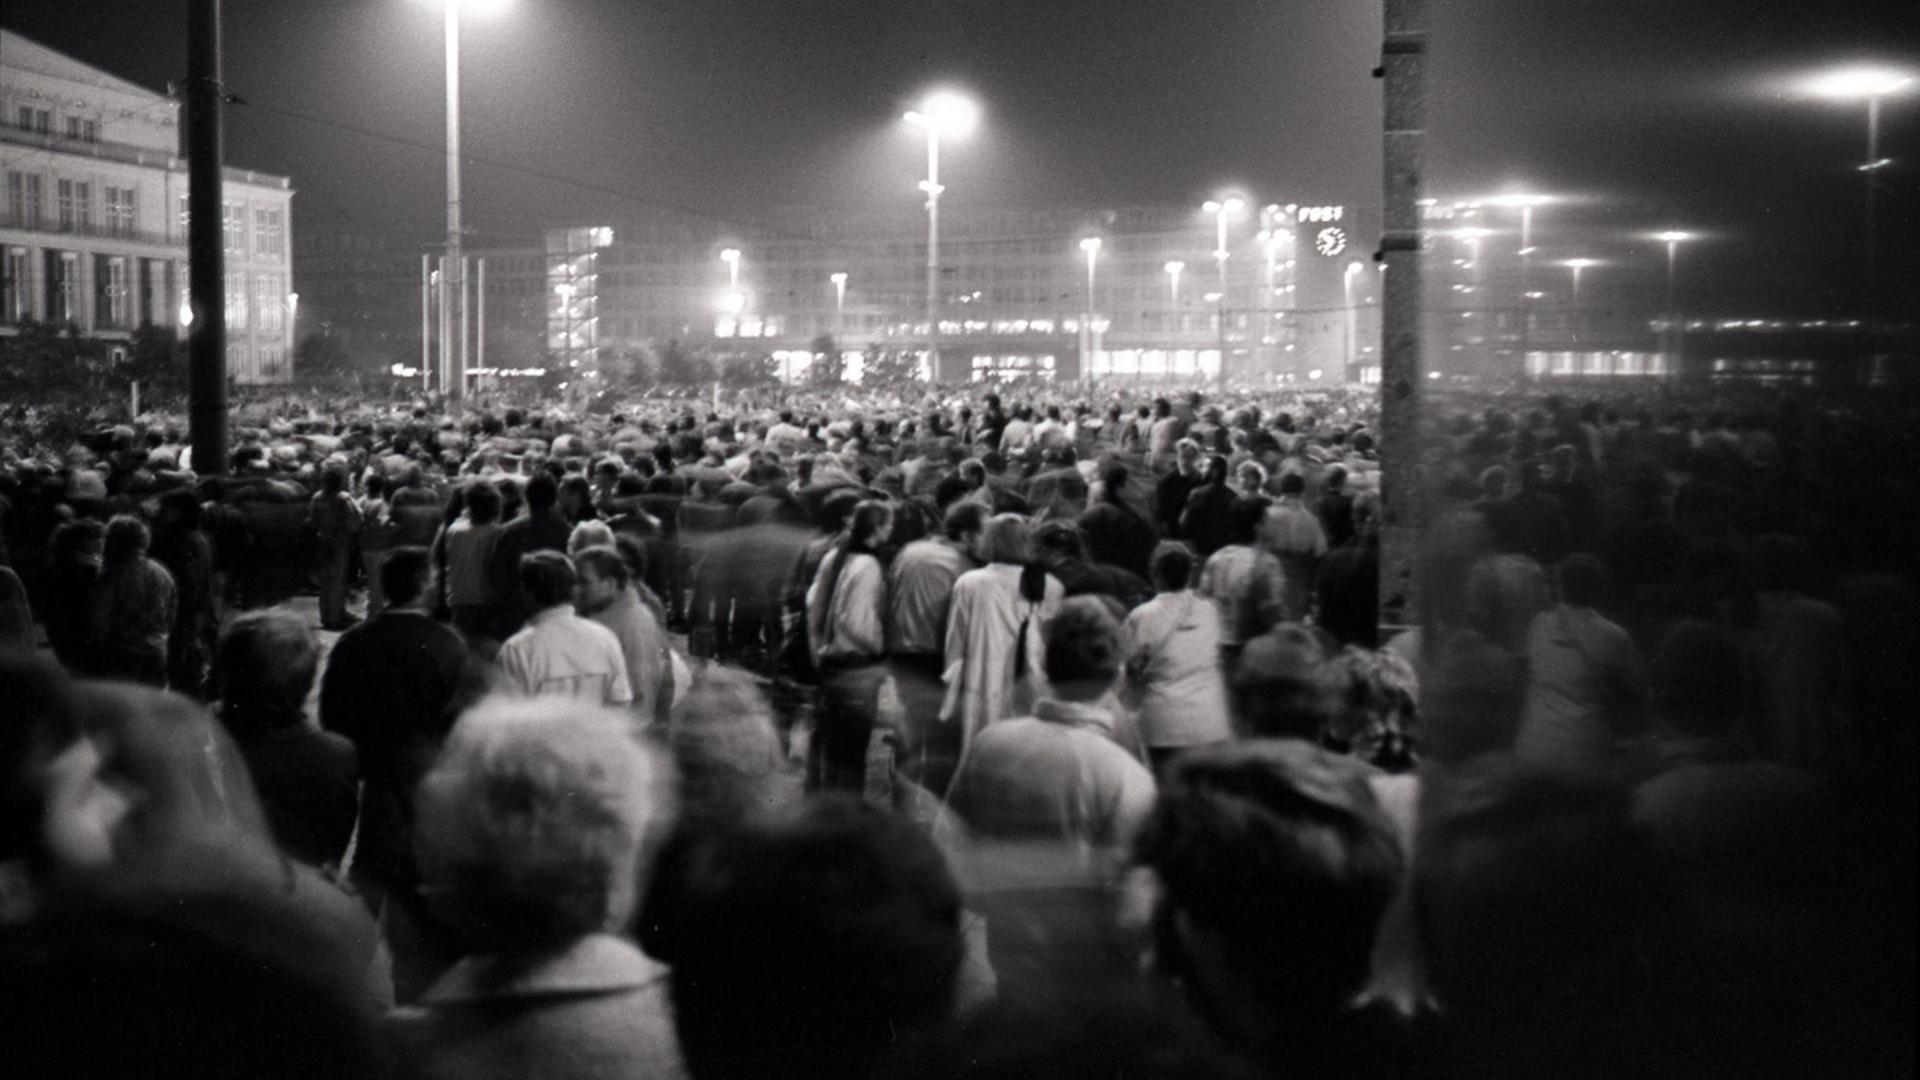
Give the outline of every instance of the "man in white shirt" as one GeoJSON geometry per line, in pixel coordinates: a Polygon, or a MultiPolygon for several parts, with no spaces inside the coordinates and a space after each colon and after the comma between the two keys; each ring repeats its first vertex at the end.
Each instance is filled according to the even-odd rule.
{"type": "Polygon", "coordinates": [[[612,706],[626,706],[634,700],[620,643],[610,629],[574,614],[573,602],[578,576],[569,558],[556,552],[542,551],[523,556],[520,566],[520,582],[536,613],[502,646],[497,659],[505,687],[527,696],[564,695],[612,706]]]}

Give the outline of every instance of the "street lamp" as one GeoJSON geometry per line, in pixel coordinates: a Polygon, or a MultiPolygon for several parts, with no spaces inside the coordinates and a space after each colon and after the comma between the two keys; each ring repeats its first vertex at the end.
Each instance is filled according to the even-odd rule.
{"type": "Polygon", "coordinates": [[[1185,268],[1185,261],[1171,260],[1165,263],[1163,268],[1169,279],[1172,316],[1170,320],[1171,344],[1167,359],[1166,371],[1170,373],[1174,367],[1173,353],[1177,352],[1181,334],[1179,290],[1180,278],[1185,268]]]}
{"type": "Polygon", "coordinates": [[[1482,200],[1489,205],[1520,210],[1520,245],[1517,252],[1521,259],[1521,290],[1522,308],[1521,349],[1524,357],[1530,343],[1533,310],[1529,300],[1533,298],[1531,283],[1531,257],[1534,253],[1531,237],[1533,209],[1552,203],[1552,197],[1535,193],[1511,192],[1482,200]]]}
{"type": "Polygon", "coordinates": [[[1343,291],[1345,315],[1345,330],[1346,344],[1344,361],[1346,368],[1344,377],[1350,381],[1356,374],[1353,370],[1356,363],[1357,316],[1353,294],[1353,283],[1364,271],[1364,264],[1355,260],[1346,266],[1343,273],[1343,291]]]}
{"type": "Polygon", "coordinates": [[[929,94],[919,109],[905,114],[905,121],[923,129],[927,138],[927,179],[918,186],[927,194],[928,236],[926,299],[928,371],[933,379],[939,379],[938,350],[938,204],[943,188],[939,182],[939,148],[942,137],[956,140],[965,138],[978,123],[979,109],[973,101],[953,91],[941,90],[929,94]]]}
{"type": "Polygon", "coordinates": [[[1216,247],[1213,254],[1217,264],[1218,286],[1216,305],[1216,326],[1219,355],[1218,374],[1222,394],[1226,389],[1228,374],[1226,312],[1228,246],[1227,241],[1227,219],[1240,213],[1245,207],[1245,200],[1235,196],[1229,196],[1221,199],[1205,201],[1203,211],[1214,216],[1216,223],[1216,247]]]}
{"type": "Polygon", "coordinates": [[[844,306],[848,276],[846,272],[835,272],[830,275],[830,280],[836,291],[836,304],[834,324],[834,332],[837,338],[842,332],[843,326],[844,306]]]}
{"type": "Polygon", "coordinates": [[[1096,260],[1104,241],[1098,236],[1082,238],[1079,242],[1080,250],[1085,253],[1087,270],[1087,284],[1086,301],[1081,322],[1081,354],[1083,366],[1082,378],[1091,378],[1094,341],[1092,326],[1095,304],[1096,260]]]}
{"type": "Polygon", "coordinates": [[[443,10],[445,48],[447,220],[446,273],[442,278],[442,369],[450,374],[443,389],[450,403],[459,404],[464,392],[467,342],[467,313],[462,246],[459,96],[459,30],[461,14],[490,15],[504,9],[506,0],[438,0],[443,10]],[[451,305],[446,301],[457,296],[460,323],[457,352],[451,334],[446,333],[451,305]]]}
{"type": "Polygon", "coordinates": [[[1666,261],[1665,320],[1667,343],[1667,351],[1670,355],[1671,370],[1678,371],[1678,355],[1682,332],[1677,309],[1677,249],[1680,244],[1697,238],[1696,234],[1678,230],[1668,230],[1653,234],[1652,238],[1665,244],[1666,261]]]}
{"type": "Polygon", "coordinates": [[[1841,102],[1866,101],[1867,138],[1865,162],[1857,167],[1864,179],[1863,309],[1870,313],[1875,301],[1877,246],[1875,205],[1878,176],[1892,162],[1879,154],[1879,111],[1882,98],[1905,92],[1915,85],[1915,76],[1902,70],[1865,66],[1856,66],[1831,71],[1807,80],[1803,87],[1814,96],[1841,102]]]}

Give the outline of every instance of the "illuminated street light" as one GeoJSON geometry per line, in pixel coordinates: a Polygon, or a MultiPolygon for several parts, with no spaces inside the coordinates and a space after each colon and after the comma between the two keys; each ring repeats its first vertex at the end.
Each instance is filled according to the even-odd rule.
{"type": "Polygon", "coordinates": [[[1879,154],[1879,116],[1881,99],[1906,92],[1916,87],[1916,78],[1912,73],[1897,69],[1862,65],[1833,70],[1806,80],[1803,84],[1805,91],[1817,97],[1840,102],[1866,101],[1867,142],[1864,162],[1858,169],[1864,179],[1863,309],[1871,311],[1875,301],[1877,244],[1875,207],[1879,174],[1892,162],[1879,154]]]}
{"type": "Polygon", "coordinates": [[[1092,326],[1095,308],[1096,261],[1104,242],[1099,236],[1082,238],[1079,242],[1080,250],[1085,253],[1087,269],[1087,286],[1086,301],[1081,326],[1081,353],[1083,364],[1082,378],[1091,377],[1092,361],[1095,344],[1092,326]]]}
{"type": "Polygon", "coordinates": [[[462,245],[459,95],[459,30],[461,15],[490,16],[505,9],[507,0],[438,0],[443,12],[445,52],[447,217],[446,273],[442,278],[441,326],[443,390],[455,404],[463,397],[467,354],[467,316],[462,245]],[[453,306],[446,301],[458,297],[459,332],[457,352],[447,324],[453,306]]]}
{"type": "Polygon", "coordinates": [[[1353,283],[1364,271],[1364,265],[1357,261],[1348,263],[1343,272],[1343,294],[1344,298],[1346,343],[1344,361],[1347,369],[1345,375],[1350,380],[1354,375],[1353,368],[1356,362],[1357,330],[1357,316],[1353,294],[1353,283]]]}
{"type": "Polygon", "coordinates": [[[1227,241],[1227,221],[1230,216],[1236,216],[1245,209],[1246,201],[1234,195],[1219,199],[1205,201],[1203,211],[1214,216],[1216,221],[1216,248],[1213,254],[1216,261],[1219,285],[1216,302],[1216,326],[1219,355],[1218,375],[1222,393],[1226,390],[1228,374],[1226,312],[1228,246],[1227,241]]]}
{"type": "Polygon", "coordinates": [[[1666,350],[1672,358],[1669,364],[1669,370],[1678,371],[1678,359],[1681,347],[1681,322],[1677,309],[1677,250],[1679,245],[1698,238],[1697,234],[1679,230],[1667,230],[1653,234],[1652,238],[1664,244],[1666,256],[1666,305],[1665,326],[1668,342],[1666,350]]]}
{"type": "Polygon", "coordinates": [[[834,327],[836,338],[842,333],[842,327],[848,274],[844,272],[836,272],[830,275],[830,281],[834,285],[836,294],[836,303],[834,327]]]}
{"type": "Polygon", "coordinates": [[[938,361],[938,204],[943,189],[939,182],[939,148],[942,138],[957,140],[968,136],[978,123],[979,108],[973,101],[953,91],[941,90],[928,94],[921,109],[905,113],[905,121],[925,130],[927,141],[927,179],[918,186],[927,194],[928,242],[926,297],[928,371],[934,380],[940,377],[938,361]]]}
{"type": "Polygon", "coordinates": [[[741,258],[741,252],[737,249],[729,248],[723,250],[720,254],[721,261],[727,265],[729,270],[729,288],[737,292],[739,283],[739,270],[741,258]]]}
{"type": "Polygon", "coordinates": [[[1570,269],[1572,277],[1572,302],[1577,305],[1579,301],[1580,285],[1582,273],[1585,269],[1600,265],[1600,260],[1588,258],[1574,258],[1562,261],[1564,265],[1570,269]]]}
{"type": "Polygon", "coordinates": [[[1172,345],[1169,351],[1168,371],[1172,370],[1172,353],[1177,350],[1181,331],[1180,318],[1180,279],[1186,265],[1184,261],[1170,260],[1164,264],[1163,269],[1169,279],[1172,317],[1170,322],[1172,345]]]}

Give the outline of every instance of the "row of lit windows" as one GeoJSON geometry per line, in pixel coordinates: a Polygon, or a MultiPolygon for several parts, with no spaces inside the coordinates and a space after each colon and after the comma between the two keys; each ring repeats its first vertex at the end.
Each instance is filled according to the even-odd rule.
{"type": "MultiPolygon", "coordinates": [[[[0,318],[12,325],[37,317],[55,324],[88,322],[88,313],[81,304],[84,288],[92,288],[91,325],[100,328],[130,329],[140,320],[171,325],[175,316],[166,294],[166,262],[103,254],[89,257],[72,251],[41,252],[44,265],[37,268],[33,250],[9,246],[0,265],[0,318]],[[35,309],[36,285],[43,286],[44,304],[35,309]],[[91,265],[91,282],[83,280],[83,267],[91,265]]],[[[236,270],[225,277],[225,305],[227,328],[277,335],[288,330],[292,303],[283,274],[250,274],[236,270]]],[[[175,267],[174,278],[184,281],[183,271],[175,267]]]]}
{"type": "MultiPolygon", "coordinates": [[[[258,256],[283,257],[286,252],[286,228],[285,215],[281,209],[255,206],[251,213],[252,235],[251,253],[258,256]]],[[[223,248],[227,254],[249,255],[248,233],[249,217],[248,203],[225,201],[222,207],[223,248]]],[[[182,235],[186,234],[190,225],[190,195],[182,192],[178,197],[178,216],[182,235]]]]}
{"type": "MultiPolygon", "coordinates": [[[[14,121],[17,128],[25,132],[42,135],[52,134],[54,130],[52,109],[21,104],[16,110],[14,121]]],[[[98,142],[98,122],[92,119],[78,116],[69,115],[64,117],[63,133],[67,139],[91,143],[98,142]]]]}

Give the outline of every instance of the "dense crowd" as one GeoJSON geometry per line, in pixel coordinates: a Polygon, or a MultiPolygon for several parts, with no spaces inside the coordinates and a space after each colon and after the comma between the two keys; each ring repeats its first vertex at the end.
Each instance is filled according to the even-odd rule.
{"type": "Polygon", "coordinates": [[[639,399],[577,412],[546,404],[262,400],[236,409],[229,469],[198,475],[179,419],[7,407],[0,436],[0,1007],[22,1075],[722,1077],[1911,1075],[1915,743],[1914,438],[1884,403],[1675,390],[1571,400],[1522,392],[1433,394],[1420,431],[1418,517],[1415,625],[1381,625],[1381,417],[1373,394],[1033,389],[997,393],[807,393],[762,400],[639,399]],[[287,599],[317,593],[318,628],[287,599]]]}

